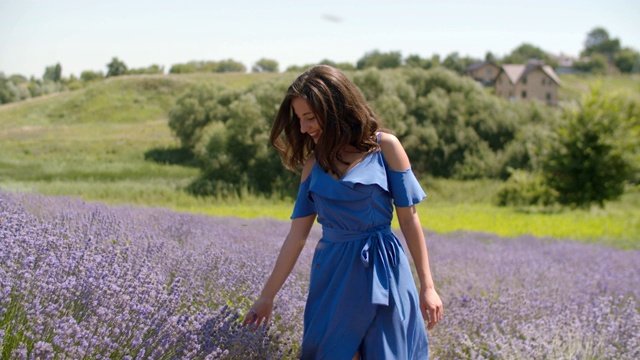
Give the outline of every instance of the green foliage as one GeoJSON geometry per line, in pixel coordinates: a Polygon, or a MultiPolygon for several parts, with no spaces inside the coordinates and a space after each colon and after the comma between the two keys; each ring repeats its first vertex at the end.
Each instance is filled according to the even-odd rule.
{"type": "MultiPolygon", "coordinates": [[[[511,104],[492,96],[474,81],[440,67],[427,71],[416,68],[385,70],[372,68],[350,74],[383,121],[402,141],[417,173],[451,178],[472,179],[487,177],[507,177],[507,166],[518,168],[532,168],[531,159],[537,160],[536,148],[539,137],[531,137],[518,132],[525,123],[544,128],[554,117],[554,110],[535,103],[527,104],[511,104]]],[[[296,74],[288,73],[281,77],[233,93],[210,85],[195,86],[179,99],[169,114],[169,125],[186,149],[192,151],[201,165],[202,175],[191,190],[200,194],[219,194],[245,189],[265,194],[288,193],[291,179],[285,175],[275,153],[266,146],[269,127],[288,84],[296,74]]]]}
{"type": "Polygon", "coordinates": [[[207,191],[203,193],[203,188],[195,189],[199,195],[227,195],[232,192],[239,195],[244,188],[250,192],[269,196],[274,193],[284,193],[288,195],[292,195],[284,186],[295,189],[295,178],[284,169],[276,152],[268,143],[269,125],[268,119],[261,115],[261,108],[254,93],[249,93],[240,97],[229,106],[230,118],[224,129],[213,133],[208,142],[204,175],[196,183],[201,186],[208,183],[207,191]]]}
{"type": "Polygon", "coordinates": [[[605,55],[599,53],[595,53],[590,56],[579,60],[574,63],[574,69],[585,72],[596,74],[602,74],[608,72],[608,61],[605,55]]]}
{"type": "Polygon", "coordinates": [[[621,72],[626,73],[631,73],[635,64],[640,61],[640,53],[630,48],[627,47],[616,53],[613,59],[615,65],[621,72]]]}
{"type": "Polygon", "coordinates": [[[252,72],[276,72],[280,71],[278,69],[279,65],[277,61],[272,59],[262,58],[255,63],[252,68],[252,72]]]}
{"type": "MultiPolygon", "coordinates": [[[[369,69],[350,74],[385,124],[401,139],[412,161],[412,166],[417,173],[464,179],[473,179],[487,177],[506,177],[507,166],[518,168],[531,168],[530,159],[537,159],[534,153],[536,146],[526,143],[537,139],[518,132],[523,124],[538,124],[542,129],[552,117],[553,110],[536,104],[511,104],[492,96],[474,81],[441,67],[427,71],[415,68],[392,70],[369,69]],[[516,148],[515,141],[518,135],[524,142],[524,148],[516,148]]],[[[242,188],[266,194],[288,193],[291,179],[283,174],[281,165],[271,148],[264,149],[269,127],[288,84],[297,74],[287,73],[271,81],[257,84],[246,89],[232,92],[212,85],[194,86],[178,100],[169,113],[169,126],[185,148],[193,152],[202,169],[202,176],[192,188],[195,193],[206,194],[228,193],[242,188]]]]}
{"type": "Polygon", "coordinates": [[[164,72],[164,66],[163,66],[156,64],[149,65],[151,66],[140,68],[136,68],[128,69],[126,73],[129,75],[131,75],[138,74],[136,75],[145,74],[163,74],[164,72]]]}
{"type": "Polygon", "coordinates": [[[481,60],[470,57],[460,57],[457,51],[449,54],[441,64],[448,69],[456,72],[460,74],[463,74],[466,68],[471,65],[480,61],[481,60]]]}
{"type": "Polygon", "coordinates": [[[230,59],[225,59],[227,60],[223,60],[219,61],[216,70],[216,72],[220,73],[235,72],[242,72],[242,73],[246,72],[246,66],[243,64],[237,61],[230,59]]]}
{"type": "Polygon", "coordinates": [[[18,76],[12,76],[8,78],[5,77],[4,74],[0,73],[0,104],[4,104],[29,98],[31,97],[30,86],[31,85],[24,77],[18,76]]]}
{"type": "Polygon", "coordinates": [[[582,100],[576,109],[568,108],[565,113],[565,121],[555,129],[555,139],[549,144],[542,168],[544,173],[546,183],[559,193],[558,199],[560,203],[573,206],[584,207],[596,204],[603,208],[605,201],[615,200],[623,194],[625,183],[631,180],[637,164],[633,157],[635,152],[636,160],[639,145],[638,130],[640,114],[637,104],[626,102],[623,98],[604,94],[597,88],[593,88],[589,95],[582,100]]]}
{"type": "Polygon", "coordinates": [[[360,70],[368,68],[373,67],[380,69],[399,68],[402,64],[402,57],[400,52],[395,52],[383,53],[377,50],[375,50],[365,54],[362,58],[358,60],[356,64],[356,68],[360,70]]]}
{"type": "Polygon", "coordinates": [[[125,63],[117,58],[118,57],[113,57],[111,61],[107,65],[107,72],[106,76],[108,77],[119,76],[126,74],[128,69],[125,63]]]}
{"type": "Polygon", "coordinates": [[[611,57],[620,50],[620,40],[611,38],[607,30],[601,27],[597,27],[588,32],[584,45],[585,47],[581,55],[584,56],[589,56],[595,53],[603,54],[611,57]]]}
{"type": "Polygon", "coordinates": [[[214,122],[220,122],[224,123],[228,118],[228,105],[237,97],[235,93],[218,84],[206,83],[191,87],[188,91],[177,100],[175,105],[169,110],[169,127],[181,142],[182,146],[190,150],[194,150],[202,138],[204,129],[210,124],[214,122]]]}
{"type": "Polygon", "coordinates": [[[214,61],[192,61],[182,64],[176,64],[172,65],[169,71],[170,74],[204,73],[213,73],[246,72],[246,68],[245,65],[232,59],[226,59],[228,60],[214,61]]]}
{"type": "Polygon", "coordinates": [[[345,72],[355,70],[356,68],[354,64],[347,62],[342,62],[338,63],[330,60],[328,59],[324,59],[319,62],[319,64],[324,65],[328,65],[339,69],[345,72]]]}
{"type": "MultiPolygon", "coordinates": [[[[92,84],[75,92],[66,92],[54,97],[37,98],[27,102],[0,107],[0,188],[4,190],[78,197],[86,201],[97,201],[111,204],[162,207],[214,216],[271,217],[286,220],[291,213],[292,199],[280,199],[280,193],[269,197],[250,193],[248,189],[241,189],[242,198],[232,190],[230,196],[194,197],[183,190],[203,174],[199,168],[181,165],[193,158],[180,147],[167,125],[167,112],[184,91],[199,83],[216,83],[226,88],[244,92],[250,89],[266,115],[270,110],[266,105],[270,96],[279,100],[287,86],[296,74],[244,74],[214,74],[118,77],[92,84]],[[254,85],[265,80],[276,87],[254,85]]],[[[529,234],[598,242],[617,247],[636,248],[640,247],[640,193],[637,186],[631,188],[617,201],[607,203],[606,209],[562,209],[552,212],[526,208],[498,207],[492,203],[503,182],[498,179],[458,180],[420,176],[429,198],[416,208],[427,231],[445,232],[458,231],[482,231],[507,236],[529,234]]],[[[602,80],[602,91],[619,92],[635,100],[639,91],[637,78],[629,77],[563,75],[564,102],[569,103],[593,82],[602,80]]],[[[416,91],[402,76],[394,80],[394,72],[382,71],[386,91],[380,98],[398,97],[408,109],[415,105],[416,91]]],[[[500,110],[521,116],[543,128],[546,106],[536,110],[513,104],[500,110]]],[[[527,139],[528,130],[521,127],[511,144],[527,139]]],[[[289,187],[292,192],[298,187],[299,175],[287,172],[293,179],[289,187]]],[[[542,140],[550,135],[542,132],[538,135],[542,140]]],[[[16,78],[15,83],[30,81],[16,78]]],[[[633,136],[640,138],[637,127],[633,136]]],[[[274,162],[282,169],[276,156],[274,162]]]]}
{"type": "Polygon", "coordinates": [[[420,55],[415,54],[411,54],[405,58],[405,66],[409,67],[413,67],[427,69],[431,67],[431,64],[428,59],[424,59],[419,56],[420,55]]]}
{"type": "Polygon", "coordinates": [[[522,123],[526,122],[525,112],[515,112],[508,109],[521,105],[510,104],[489,94],[479,85],[469,78],[460,76],[441,67],[427,71],[415,69],[405,71],[406,84],[410,86],[415,97],[406,101],[407,115],[404,121],[410,127],[402,139],[416,171],[440,177],[475,178],[499,176],[504,166],[502,152],[515,137],[516,131],[522,123]]]}
{"type": "Polygon", "coordinates": [[[62,68],[60,64],[60,63],[55,64],[57,65],[46,67],[45,72],[43,76],[43,80],[48,81],[57,82],[61,81],[62,77],[62,68]]]}
{"type": "Polygon", "coordinates": [[[206,84],[192,88],[179,99],[169,114],[169,124],[172,130],[181,141],[182,146],[193,151],[201,170],[201,175],[188,187],[192,193],[205,196],[241,196],[245,191],[265,195],[293,196],[292,192],[297,182],[295,175],[285,170],[276,151],[270,147],[268,139],[270,126],[275,112],[289,82],[278,79],[270,82],[259,83],[241,92],[230,91],[223,87],[206,84]]]}
{"type": "Polygon", "coordinates": [[[87,71],[82,71],[80,78],[83,82],[89,82],[103,79],[105,77],[103,72],[99,71],[95,71],[85,70],[87,71]]]}
{"type": "Polygon", "coordinates": [[[521,170],[513,170],[509,179],[505,182],[496,195],[496,203],[500,206],[510,206],[521,207],[538,206],[547,207],[555,203],[558,196],[556,191],[547,186],[542,175],[538,173],[536,174],[521,170]]]}
{"type": "Polygon", "coordinates": [[[545,51],[538,47],[534,45],[526,43],[523,43],[512,51],[509,55],[505,56],[502,60],[503,63],[520,64],[526,64],[530,60],[535,59],[544,61],[544,63],[553,67],[557,65],[553,60],[545,51]]]}

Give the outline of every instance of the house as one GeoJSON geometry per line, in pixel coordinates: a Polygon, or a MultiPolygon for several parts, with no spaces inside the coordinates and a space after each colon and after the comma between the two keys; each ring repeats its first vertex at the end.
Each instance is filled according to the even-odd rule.
{"type": "Polygon", "coordinates": [[[567,74],[580,72],[573,67],[574,63],[578,60],[575,58],[561,53],[560,55],[556,55],[550,54],[549,55],[552,61],[556,61],[557,65],[554,70],[555,70],[556,74],[567,74]]]}
{"type": "Polygon", "coordinates": [[[513,101],[520,100],[524,101],[537,100],[548,105],[557,105],[558,101],[558,88],[560,85],[560,81],[557,75],[551,67],[540,62],[531,62],[527,65],[513,64],[507,64],[502,66],[499,72],[494,85],[496,95],[513,101]]]}
{"type": "Polygon", "coordinates": [[[494,63],[490,61],[484,61],[473,64],[469,66],[465,69],[465,74],[471,77],[480,82],[485,86],[492,86],[500,70],[500,67],[494,63]]]}

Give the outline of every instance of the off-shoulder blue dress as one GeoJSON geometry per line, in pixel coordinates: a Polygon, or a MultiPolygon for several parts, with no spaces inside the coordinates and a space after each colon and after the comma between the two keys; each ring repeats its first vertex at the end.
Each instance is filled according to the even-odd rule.
{"type": "Polygon", "coordinates": [[[350,359],[359,350],[363,359],[428,359],[428,340],[424,321],[419,308],[419,299],[409,262],[402,246],[390,227],[394,206],[403,207],[414,205],[427,197],[411,170],[395,171],[388,167],[380,150],[367,155],[363,160],[355,165],[339,180],[326,173],[316,161],[310,175],[301,183],[291,219],[316,214],[323,231],[314,253],[311,271],[308,297],[305,310],[301,359],[330,360],[350,359]]]}

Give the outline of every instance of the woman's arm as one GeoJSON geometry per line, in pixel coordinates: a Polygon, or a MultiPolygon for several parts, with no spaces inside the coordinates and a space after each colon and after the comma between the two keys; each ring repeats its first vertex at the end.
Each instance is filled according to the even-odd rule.
{"type": "MultiPolygon", "coordinates": [[[[411,255],[416,268],[420,283],[420,303],[424,318],[429,321],[428,325],[428,329],[432,329],[441,319],[443,314],[443,306],[440,298],[436,291],[430,270],[427,248],[423,230],[415,207],[414,205],[406,207],[396,207],[396,211],[401,230],[404,236],[411,255]]],[[[392,170],[403,171],[410,168],[410,162],[406,152],[397,138],[390,134],[382,133],[380,141],[380,145],[388,165],[392,170]]]]}
{"type": "MultiPolygon", "coordinates": [[[[257,328],[263,321],[268,322],[271,316],[274,298],[290,274],[305,244],[316,217],[316,213],[305,217],[296,218],[292,220],[290,230],[284,241],[271,274],[264,286],[260,296],[253,304],[250,311],[244,316],[243,325],[252,324],[257,328]]],[[[313,160],[304,165],[302,176],[302,182],[309,175],[313,160]]]]}

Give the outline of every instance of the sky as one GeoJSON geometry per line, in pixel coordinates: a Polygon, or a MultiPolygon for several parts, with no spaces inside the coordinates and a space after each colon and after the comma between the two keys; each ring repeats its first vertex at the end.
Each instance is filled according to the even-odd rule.
{"type": "Polygon", "coordinates": [[[195,0],[0,0],[0,73],[42,77],[46,67],[60,63],[65,77],[87,70],[106,72],[106,65],[115,56],[132,69],[156,64],[164,66],[166,73],[173,64],[194,61],[218,61],[230,59],[241,62],[249,69],[257,61],[263,58],[277,60],[281,71],[289,66],[314,64],[326,59],[336,62],[348,62],[354,64],[367,53],[376,50],[382,52],[400,52],[403,58],[415,54],[427,59],[436,54],[443,58],[452,53],[483,59],[488,51],[500,58],[526,42],[551,53],[578,56],[590,31],[597,27],[604,27],[611,37],[620,39],[622,45],[640,51],[640,0],[539,0],[533,1],[509,0],[325,0],[319,1],[195,0]]]}

